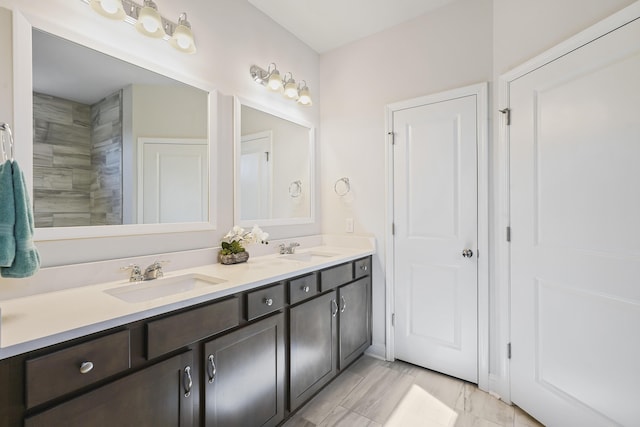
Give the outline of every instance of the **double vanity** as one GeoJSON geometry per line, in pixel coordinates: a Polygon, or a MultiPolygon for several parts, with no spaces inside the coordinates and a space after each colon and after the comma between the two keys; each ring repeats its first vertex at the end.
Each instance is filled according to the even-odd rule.
{"type": "Polygon", "coordinates": [[[134,284],[124,280],[73,288],[0,301],[2,320],[0,331],[0,426],[220,426],[277,426],[363,353],[371,341],[371,248],[320,246],[287,255],[265,255],[251,258],[247,263],[229,266],[213,264],[164,273],[164,277],[134,284]]]}

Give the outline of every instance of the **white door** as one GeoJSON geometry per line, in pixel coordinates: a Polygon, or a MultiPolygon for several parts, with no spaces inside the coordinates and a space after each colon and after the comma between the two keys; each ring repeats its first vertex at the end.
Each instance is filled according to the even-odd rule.
{"type": "Polygon", "coordinates": [[[241,139],[240,184],[240,204],[241,220],[270,219],[271,215],[272,159],[272,131],[267,131],[249,135],[243,135],[241,139]]]}
{"type": "Polygon", "coordinates": [[[511,270],[511,399],[547,426],[640,426],[639,384],[640,378],[640,19],[599,38],[509,83],[511,118],[510,134],[511,270]]]}
{"type": "Polygon", "coordinates": [[[140,150],[142,157],[139,162],[141,166],[139,185],[139,197],[140,201],[138,214],[140,223],[169,223],[200,222],[208,220],[208,177],[207,168],[208,160],[207,156],[208,148],[205,141],[196,144],[182,143],[143,143],[140,150]]]}
{"type": "Polygon", "coordinates": [[[465,96],[453,99],[443,93],[439,100],[393,112],[394,152],[394,215],[395,357],[399,359],[476,383],[478,382],[477,271],[477,96],[465,96]]]}

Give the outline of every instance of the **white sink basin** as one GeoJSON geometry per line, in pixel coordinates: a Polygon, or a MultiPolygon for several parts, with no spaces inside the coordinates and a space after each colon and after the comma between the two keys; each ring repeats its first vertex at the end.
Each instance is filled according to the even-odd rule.
{"type": "Polygon", "coordinates": [[[173,277],[165,277],[158,279],[136,283],[105,290],[104,292],[117,298],[123,301],[132,303],[148,301],[193,290],[195,289],[213,286],[226,282],[226,280],[214,277],[195,274],[187,274],[173,277]]]}
{"type": "Polygon", "coordinates": [[[313,251],[306,252],[300,252],[288,255],[284,255],[280,258],[284,259],[296,261],[305,261],[307,262],[320,260],[324,260],[338,255],[339,254],[329,252],[313,251]]]}

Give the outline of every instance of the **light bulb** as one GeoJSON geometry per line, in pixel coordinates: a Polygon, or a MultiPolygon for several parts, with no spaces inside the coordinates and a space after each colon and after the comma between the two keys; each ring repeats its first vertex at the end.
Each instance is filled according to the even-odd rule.
{"type": "Polygon", "coordinates": [[[174,31],[172,36],[169,42],[176,49],[186,53],[195,53],[196,49],[192,31],[191,30],[191,26],[187,19],[186,13],[182,13],[178,20],[178,24],[174,31]]]}
{"type": "Polygon", "coordinates": [[[149,0],[144,0],[144,6],[139,11],[136,25],[136,29],[141,33],[150,37],[158,38],[162,38],[165,34],[162,24],[162,19],[157,10],[157,7],[153,1],[149,0]]]}
{"type": "Polygon", "coordinates": [[[295,83],[295,81],[291,76],[291,78],[287,80],[285,85],[284,88],[284,94],[287,98],[294,99],[298,99],[299,94],[298,93],[298,89],[295,83]]]}
{"type": "Polygon", "coordinates": [[[101,6],[106,12],[110,14],[114,14],[118,11],[119,7],[118,8],[118,3],[120,3],[120,8],[122,3],[115,0],[102,0],[101,2],[101,6]]]}
{"type": "Polygon", "coordinates": [[[153,19],[154,18],[147,16],[143,16],[145,17],[141,18],[141,22],[145,30],[150,33],[154,33],[158,28],[159,26],[157,20],[153,19]]]}
{"type": "Polygon", "coordinates": [[[300,104],[309,106],[312,105],[312,100],[310,96],[310,92],[307,86],[304,86],[299,92],[299,97],[298,101],[300,104]]]}
{"type": "Polygon", "coordinates": [[[123,20],[126,16],[121,0],[91,0],[91,6],[95,11],[101,15],[111,19],[123,20]]]}
{"type": "Polygon", "coordinates": [[[274,91],[278,91],[281,90],[283,86],[282,79],[281,79],[279,71],[275,68],[271,73],[268,80],[268,88],[274,91]]]}

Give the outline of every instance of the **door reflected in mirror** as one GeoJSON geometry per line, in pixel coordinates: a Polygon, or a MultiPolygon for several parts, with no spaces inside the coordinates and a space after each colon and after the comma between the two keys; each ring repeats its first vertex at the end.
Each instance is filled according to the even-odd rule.
{"type": "Polygon", "coordinates": [[[34,28],[33,33],[33,110],[34,138],[33,147],[34,219],[36,228],[132,224],[209,222],[209,152],[208,147],[209,93],[202,90],[34,28]]]}
{"type": "Polygon", "coordinates": [[[250,225],[258,222],[262,225],[281,225],[295,223],[313,222],[314,186],[313,152],[314,148],[313,129],[307,124],[278,116],[240,102],[239,133],[236,137],[236,221],[244,225],[250,225]]]}

